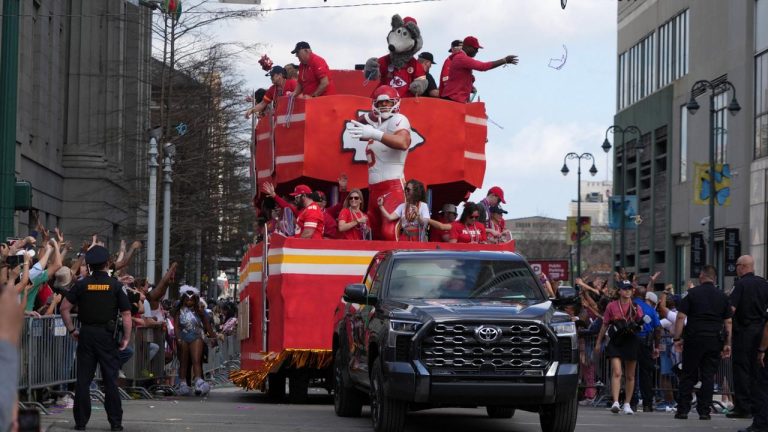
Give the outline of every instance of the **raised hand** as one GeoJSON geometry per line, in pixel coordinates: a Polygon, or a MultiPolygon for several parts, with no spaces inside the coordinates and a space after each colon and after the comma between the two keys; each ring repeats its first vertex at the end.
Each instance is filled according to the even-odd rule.
{"type": "Polygon", "coordinates": [[[273,198],[276,194],[274,185],[270,182],[264,182],[262,185],[262,191],[267,195],[273,198]]]}
{"type": "Polygon", "coordinates": [[[64,241],[64,237],[62,232],[61,231],[57,226],[54,230],[56,238],[59,243],[61,243],[64,241]]]}
{"type": "Polygon", "coordinates": [[[352,138],[365,140],[372,139],[379,141],[383,138],[383,132],[377,129],[372,126],[367,124],[363,124],[355,120],[351,120],[350,122],[352,125],[347,128],[352,138]]]}

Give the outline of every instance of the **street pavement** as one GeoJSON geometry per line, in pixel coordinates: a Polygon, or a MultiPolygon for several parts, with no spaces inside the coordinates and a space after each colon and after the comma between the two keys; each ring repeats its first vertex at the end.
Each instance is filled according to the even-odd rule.
{"type": "MultiPolygon", "coordinates": [[[[362,418],[340,418],[334,414],[331,397],[324,391],[312,390],[309,404],[303,405],[277,404],[268,402],[263,394],[245,391],[229,386],[218,386],[206,397],[164,398],[145,400],[123,401],[124,423],[126,432],[139,431],[215,431],[219,432],[240,431],[298,432],[305,431],[329,432],[372,431],[368,407],[364,408],[362,418]]],[[[580,407],[576,432],[628,432],[653,430],[660,431],[734,431],[749,426],[750,420],[731,420],[722,415],[713,415],[711,421],[699,421],[697,415],[691,415],[689,420],[675,420],[670,412],[639,413],[633,416],[615,415],[603,408],[580,407]]],[[[410,413],[407,418],[406,432],[529,432],[540,431],[537,414],[518,411],[512,419],[504,420],[488,419],[483,408],[473,409],[437,409],[410,413]]],[[[71,409],[55,409],[51,415],[42,417],[43,430],[53,431],[72,430],[74,426],[71,409]]],[[[103,406],[95,402],[88,431],[110,431],[103,406]]]]}

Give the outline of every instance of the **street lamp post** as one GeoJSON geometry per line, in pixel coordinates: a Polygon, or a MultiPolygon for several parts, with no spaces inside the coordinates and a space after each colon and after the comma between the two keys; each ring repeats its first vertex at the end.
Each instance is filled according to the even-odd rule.
{"type": "Polygon", "coordinates": [[[156,249],[157,197],[157,173],[159,165],[157,161],[158,151],[158,141],[162,136],[163,127],[156,127],[150,131],[150,139],[148,155],[149,182],[148,189],[147,253],[147,279],[152,283],[156,283],[155,277],[156,257],[155,253],[156,249]]]}
{"type": "Polygon", "coordinates": [[[567,160],[577,159],[577,217],[576,221],[577,231],[576,247],[577,255],[576,261],[577,259],[576,269],[577,277],[581,277],[581,236],[582,232],[581,227],[581,185],[580,181],[581,177],[581,160],[583,159],[592,161],[592,166],[589,171],[592,176],[596,175],[597,169],[594,162],[595,160],[593,155],[587,152],[580,154],[574,152],[570,152],[565,155],[563,167],[561,168],[561,172],[565,177],[569,172],[567,164],[567,160]]]}
{"type": "Polygon", "coordinates": [[[604,142],[601,147],[607,153],[611,150],[611,145],[607,135],[612,132],[621,134],[622,157],[621,168],[621,177],[620,226],[620,264],[623,269],[626,265],[626,223],[625,219],[626,207],[626,190],[627,172],[626,168],[627,160],[627,149],[625,137],[627,133],[633,133],[637,135],[636,148],[641,150],[643,147],[641,140],[642,132],[638,127],[633,125],[622,128],[620,125],[612,125],[606,130],[604,142]]]}
{"type": "Polygon", "coordinates": [[[164,272],[169,268],[170,223],[171,203],[172,166],[175,153],[175,146],[171,143],[166,143],[164,146],[163,171],[163,184],[164,188],[163,207],[163,222],[162,245],[162,267],[161,271],[164,272]]]}
{"type": "Polygon", "coordinates": [[[716,113],[715,104],[715,96],[722,92],[733,91],[733,96],[726,109],[734,116],[741,108],[736,98],[736,89],[730,81],[714,82],[706,80],[699,80],[691,86],[690,99],[686,106],[687,110],[691,115],[695,115],[699,108],[695,93],[699,91],[703,94],[710,90],[709,105],[710,110],[709,123],[709,210],[707,253],[708,264],[714,265],[715,259],[714,241],[715,223],[715,132],[715,117],[716,113]]]}

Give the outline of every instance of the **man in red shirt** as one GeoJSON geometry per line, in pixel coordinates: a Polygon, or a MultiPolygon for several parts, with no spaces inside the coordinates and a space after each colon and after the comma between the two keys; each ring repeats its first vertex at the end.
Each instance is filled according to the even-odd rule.
{"type": "Polygon", "coordinates": [[[438,86],[439,86],[439,96],[442,98],[445,84],[448,80],[449,75],[450,71],[451,60],[450,55],[461,51],[462,47],[462,40],[454,40],[451,45],[451,49],[449,51],[449,57],[444,62],[440,74],[438,86]]]}
{"type": "Polygon", "coordinates": [[[299,70],[298,83],[295,93],[296,97],[307,98],[336,94],[335,87],[330,78],[330,70],[325,60],[321,57],[313,53],[310,46],[307,42],[302,41],[297,43],[295,48],[291,53],[296,55],[300,62],[299,70]]]}
{"type": "Polygon", "coordinates": [[[473,70],[484,71],[490,70],[506,64],[518,64],[518,59],[516,55],[509,55],[501,59],[490,62],[481,62],[474,59],[480,48],[482,48],[477,38],[473,36],[469,36],[464,39],[463,43],[462,50],[449,56],[450,68],[447,78],[441,91],[441,97],[463,103],[467,103],[474,81],[473,70]]]}
{"type": "Polygon", "coordinates": [[[250,118],[251,114],[260,114],[265,108],[282,96],[288,95],[295,91],[297,86],[297,81],[294,79],[287,79],[287,72],[282,66],[275,66],[265,75],[270,77],[273,84],[266,92],[262,99],[262,101],[246,112],[246,118],[250,118]]]}
{"type": "Polygon", "coordinates": [[[324,231],[324,215],[322,210],[318,204],[313,201],[312,196],[312,190],[306,185],[300,184],[295,187],[294,192],[290,194],[294,199],[298,207],[302,208],[296,221],[296,237],[303,238],[322,239],[324,231]]]}
{"type": "MultiPolygon", "coordinates": [[[[442,224],[452,225],[455,222],[458,215],[456,205],[448,203],[443,205],[440,214],[436,220],[442,224]]],[[[429,242],[449,242],[451,229],[444,229],[437,225],[431,223],[429,238],[429,242]]]]}

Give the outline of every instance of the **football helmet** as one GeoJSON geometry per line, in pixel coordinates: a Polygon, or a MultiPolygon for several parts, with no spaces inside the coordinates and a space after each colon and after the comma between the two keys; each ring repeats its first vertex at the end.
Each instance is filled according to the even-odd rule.
{"type": "Polygon", "coordinates": [[[381,119],[385,120],[391,117],[395,113],[399,112],[400,97],[396,90],[390,86],[384,85],[380,85],[374,92],[372,96],[372,111],[381,119]],[[390,101],[394,104],[390,107],[386,106],[379,107],[379,104],[384,101],[390,101]]]}

